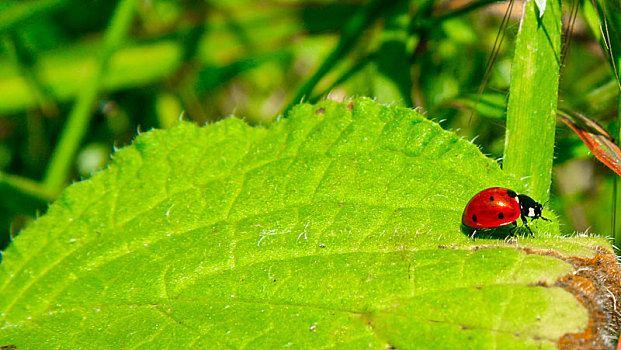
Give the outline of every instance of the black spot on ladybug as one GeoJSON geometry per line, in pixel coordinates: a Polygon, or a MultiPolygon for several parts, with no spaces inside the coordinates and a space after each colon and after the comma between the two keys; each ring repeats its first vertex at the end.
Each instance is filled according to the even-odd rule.
{"type": "Polygon", "coordinates": [[[324,108],[320,108],[316,110],[315,113],[318,114],[322,114],[326,111],[325,110],[324,108]]]}
{"type": "Polygon", "coordinates": [[[499,214],[498,212],[498,218],[502,220],[503,218],[504,220],[504,215],[501,211],[499,214]]]}
{"type": "Polygon", "coordinates": [[[513,191],[508,189],[507,192],[508,196],[512,198],[514,198],[518,196],[516,192],[513,191]]]}
{"type": "Polygon", "coordinates": [[[490,196],[490,201],[494,202],[492,201],[494,201],[494,197],[492,196],[490,196]]]}
{"type": "Polygon", "coordinates": [[[473,214],[472,217],[473,222],[477,222],[477,219],[475,214],[473,214]]]}

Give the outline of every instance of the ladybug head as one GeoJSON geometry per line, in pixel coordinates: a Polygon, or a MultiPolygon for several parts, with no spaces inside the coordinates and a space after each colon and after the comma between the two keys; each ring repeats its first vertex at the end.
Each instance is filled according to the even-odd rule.
{"type": "Polygon", "coordinates": [[[528,196],[520,194],[518,196],[520,207],[522,217],[527,217],[533,219],[541,218],[547,221],[548,219],[542,217],[542,210],[543,206],[528,196]]]}

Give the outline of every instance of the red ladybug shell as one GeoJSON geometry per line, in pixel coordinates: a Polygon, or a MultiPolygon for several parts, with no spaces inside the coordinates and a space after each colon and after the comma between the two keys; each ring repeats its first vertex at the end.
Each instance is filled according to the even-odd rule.
{"type": "Polygon", "coordinates": [[[513,223],[520,217],[521,213],[520,206],[517,193],[506,188],[498,187],[483,190],[474,196],[467,204],[462,217],[462,224],[471,228],[491,228],[503,226],[513,223]]]}

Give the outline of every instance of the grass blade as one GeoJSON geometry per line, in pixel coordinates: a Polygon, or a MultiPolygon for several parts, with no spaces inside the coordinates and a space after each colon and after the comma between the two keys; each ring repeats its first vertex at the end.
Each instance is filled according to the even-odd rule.
{"type": "Polygon", "coordinates": [[[53,153],[43,181],[44,186],[47,190],[59,192],[63,187],[71,167],[72,161],[87,130],[89,121],[96,101],[98,92],[104,78],[104,74],[111,54],[118,48],[125,37],[131,23],[137,0],[122,0],[117,6],[106,35],[103,49],[96,69],[90,80],[85,82],[84,88],[79,95],[65,125],[58,144],[53,153]]]}
{"type": "Polygon", "coordinates": [[[503,166],[504,170],[525,181],[529,195],[544,203],[548,198],[552,172],[560,64],[561,42],[561,18],[560,3],[556,1],[549,1],[544,15],[540,18],[534,1],[526,3],[517,39],[512,71],[512,77],[507,114],[507,124],[503,166]]]}

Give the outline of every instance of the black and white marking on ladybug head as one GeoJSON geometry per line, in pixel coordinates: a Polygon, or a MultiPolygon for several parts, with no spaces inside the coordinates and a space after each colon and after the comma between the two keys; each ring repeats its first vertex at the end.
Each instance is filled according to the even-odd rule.
{"type": "Polygon", "coordinates": [[[536,219],[541,217],[542,213],[542,205],[531,198],[525,195],[518,195],[517,197],[519,202],[522,215],[523,215],[532,219],[536,219]]]}
{"type": "Polygon", "coordinates": [[[529,217],[533,217],[537,214],[535,214],[535,209],[531,207],[532,208],[528,208],[528,212],[527,216],[529,217]]]}

